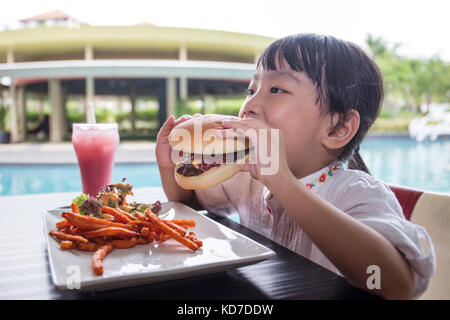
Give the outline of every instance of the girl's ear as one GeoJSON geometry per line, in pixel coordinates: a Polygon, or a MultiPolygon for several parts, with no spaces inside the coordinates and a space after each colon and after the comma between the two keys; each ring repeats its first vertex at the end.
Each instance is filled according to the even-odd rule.
{"type": "Polygon", "coordinates": [[[332,126],[329,130],[328,134],[323,136],[322,142],[325,147],[329,149],[336,150],[341,148],[351,141],[351,140],[357,132],[359,128],[360,122],[360,116],[357,110],[351,109],[344,118],[343,120],[340,120],[340,114],[335,114],[332,118],[332,126]]]}

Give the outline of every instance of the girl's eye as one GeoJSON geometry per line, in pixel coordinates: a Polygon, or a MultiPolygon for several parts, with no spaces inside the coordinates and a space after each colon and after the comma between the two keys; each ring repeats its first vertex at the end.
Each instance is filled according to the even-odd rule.
{"type": "Polygon", "coordinates": [[[250,96],[254,94],[254,90],[249,88],[247,90],[247,94],[245,95],[250,96]]]}
{"type": "Polygon", "coordinates": [[[269,90],[271,90],[271,93],[286,93],[286,91],[282,89],[274,87],[273,87],[269,90]]]}

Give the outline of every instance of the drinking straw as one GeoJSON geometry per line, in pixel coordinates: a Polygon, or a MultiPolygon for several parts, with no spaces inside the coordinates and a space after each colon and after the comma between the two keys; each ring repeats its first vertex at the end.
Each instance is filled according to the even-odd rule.
{"type": "Polygon", "coordinates": [[[95,124],[96,123],[96,119],[94,110],[94,106],[92,102],[89,102],[88,105],[87,123],[91,123],[95,124]]]}

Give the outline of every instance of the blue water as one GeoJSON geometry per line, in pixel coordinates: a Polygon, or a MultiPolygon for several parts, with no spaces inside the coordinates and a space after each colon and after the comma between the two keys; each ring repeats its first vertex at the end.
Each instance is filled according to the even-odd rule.
{"type": "MultiPolygon", "coordinates": [[[[79,191],[82,189],[80,172],[77,165],[0,165],[0,195],[11,195],[58,192],[75,191],[79,191]]],[[[161,181],[157,165],[154,163],[149,164],[119,164],[115,166],[113,173],[113,182],[120,182],[123,177],[126,177],[128,182],[132,184],[136,187],[161,186],[161,181]]]]}
{"type": "MultiPolygon", "coordinates": [[[[418,189],[446,193],[450,193],[450,139],[439,139],[434,142],[425,142],[419,143],[407,138],[368,138],[361,146],[361,155],[371,171],[372,175],[386,182],[418,189]]],[[[0,165],[0,195],[11,195],[73,191],[81,191],[81,181],[78,167],[74,165],[0,165]]],[[[119,164],[114,167],[113,181],[119,181],[124,177],[136,187],[161,186],[161,182],[157,166],[153,164],[119,164]]]]}
{"type": "Polygon", "coordinates": [[[363,142],[360,149],[362,157],[371,172],[372,175],[386,182],[418,189],[444,193],[450,193],[450,138],[441,138],[433,142],[429,141],[417,142],[406,137],[398,138],[370,137],[363,142]]]}

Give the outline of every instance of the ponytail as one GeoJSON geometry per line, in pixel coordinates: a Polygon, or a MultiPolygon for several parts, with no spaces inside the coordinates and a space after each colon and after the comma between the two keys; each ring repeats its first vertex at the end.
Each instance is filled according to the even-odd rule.
{"type": "Polygon", "coordinates": [[[348,169],[356,170],[360,170],[370,175],[370,172],[368,168],[362,158],[359,152],[359,145],[355,150],[348,164],[348,169]]]}

